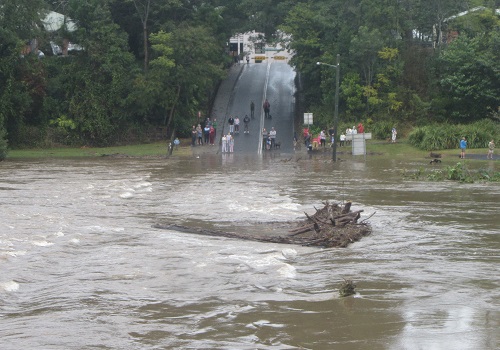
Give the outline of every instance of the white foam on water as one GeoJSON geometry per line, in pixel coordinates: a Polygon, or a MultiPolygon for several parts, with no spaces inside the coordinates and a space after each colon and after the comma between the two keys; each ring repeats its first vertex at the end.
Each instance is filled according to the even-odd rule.
{"type": "Polygon", "coordinates": [[[147,182],[142,182],[140,183],[139,183],[135,185],[134,184],[134,188],[139,189],[137,188],[151,187],[152,185],[151,183],[147,182]]]}
{"type": "Polygon", "coordinates": [[[51,246],[55,244],[54,243],[46,241],[32,241],[32,244],[36,246],[45,247],[51,246]]]}
{"type": "Polygon", "coordinates": [[[14,257],[26,255],[26,251],[12,251],[11,252],[7,252],[4,254],[14,257]]]}
{"type": "Polygon", "coordinates": [[[120,194],[119,197],[125,199],[131,198],[134,197],[134,193],[130,192],[127,192],[120,194]]]}
{"type": "Polygon", "coordinates": [[[0,282],[0,289],[6,292],[14,292],[18,290],[19,289],[19,285],[17,282],[13,281],[9,281],[5,282],[0,282]]]}
{"type": "Polygon", "coordinates": [[[285,264],[278,269],[278,273],[283,277],[288,278],[295,278],[296,276],[296,268],[288,264],[285,264]]]}

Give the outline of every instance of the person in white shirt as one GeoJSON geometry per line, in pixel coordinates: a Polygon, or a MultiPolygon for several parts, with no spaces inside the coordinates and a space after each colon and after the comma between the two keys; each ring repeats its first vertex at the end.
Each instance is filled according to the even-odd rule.
{"type": "Polygon", "coordinates": [[[344,146],[346,140],[346,136],[343,132],[340,137],[340,146],[344,146]]]}
{"type": "Polygon", "coordinates": [[[222,140],[222,152],[225,153],[227,152],[227,139],[226,135],[223,135],[222,140]]]}
{"type": "Polygon", "coordinates": [[[274,148],[275,147],[276,137],[277,132],[276,131],[274,127],[273,126],[269,133],[271,141],[271,148],[274,148]]]}
{"type": "Polygon", "coordinates": [[[235,133],[239,133],[239,130],[240,120],[238,116],[236,116],[234,120],[234,129],[235,133]]]}

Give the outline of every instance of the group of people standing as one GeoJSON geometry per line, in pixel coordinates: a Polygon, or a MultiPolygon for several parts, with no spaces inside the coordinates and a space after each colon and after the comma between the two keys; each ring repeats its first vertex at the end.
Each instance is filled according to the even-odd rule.
{"type": "Polygon", "coordinates": [[[204,144],[215,145],[216,134],[217,128],[217,121],[215,118],[213,121],[208,118],[205,120],[203,128],[200,122],[197,126],[193,125],[192,127],[191,136],[192,136],[191,141],[191,146],[202,145],[204,144]]]}
{"type": "Polygon", "coordinates": [[[234,136],[229,133],[227,135],[223,135],[222,138],[222,153],[233,153],[234,151],[234,136]]]}
{"type": "Polygon", "coordinates": [[[273,148],[276,148],[276,140],[277,132],[273,126],[269,132],[264,128],[262,129],[263,147],[267,150],[269,150],[273,148]]]}
{"type": "MultiPolygon", "coordinates": [[[[465,159],[465,155],[468,144],[467,139],[464,137],[462,137],[459,143],[459,147],[461,151],[460,157],[461,159],[465,159]]],[[[493,157],[495,146],[494,140],[492,139],[488,144],[487,160],[488,159],[493,159],[493,157]]]]}

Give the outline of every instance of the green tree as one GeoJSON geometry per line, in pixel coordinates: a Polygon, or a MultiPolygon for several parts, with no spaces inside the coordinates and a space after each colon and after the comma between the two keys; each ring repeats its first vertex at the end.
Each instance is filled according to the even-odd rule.
{"type": "Polygon", "coordinates": [[[91,0],[84,3],[77,1],[71,2],[71,17],[77,21],[79,27],[74,37],[84,49],[81,53],[72,59],[71,63],[65,66],[65,81],[63,85],[65,89],[65,98],[68,102],[68,117],[76,122],[78,132],[86,139],[97,144],[105,144],[112,141],[118,128],[127,123],[124,101],[130,90],[131,75],[134,71],[134,61],[128,49],[126,36],[111,19],[110,12],[106,2],[98,0],[91,0]]]}
{"type": "Polygon", "coordinates": [[[500,71],[497,66],[500,61],[500,31],[496,30],[490,33],[479,35],[473,38],[461,35],[444,50],[439,60],[439,82],[442,92],[441,97],[445,104],[445,108],[452,116],[458,120],[474,121],[488,116],[500,106],[500,96],[499,92],[500,80],[500,71]]]}

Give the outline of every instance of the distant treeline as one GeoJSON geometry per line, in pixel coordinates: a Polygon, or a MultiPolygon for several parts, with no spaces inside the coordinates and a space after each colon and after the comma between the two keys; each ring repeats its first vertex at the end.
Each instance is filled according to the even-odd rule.
{"type": "Polygon", "coordinates": [[[231,62],[228,52],[228,39],[235,33],[254,30],[265,33],[267,42],[280,41],[296,54],[290,62],[298,72],[300,112],[313,112],[318,126],[327,127],[331,124],[335,91],[335,69],[326,65],[316,65],[318,61],[334,65],[340,53],[340,113],[342,120],[403,128],[435,123],[471,123],[481,119],[498,119],[500,100],[500,36],[499,1],[355,0],[351,1],[329,0],[304,1],[294,0],[189,1],[127,0],[19,0],[0,2],[0,157],[7,143],[12,147],[40,147],[56,145],[107,145],[148,140],[160,128],[183,135],[188,132],[199,111],[204,115],[208,114],[217,88],[231,62]],[[42,21],[51,10],[66,16],[67,25],[51,31],[42,21]],[[52,55],[54,45],[62,49],[58,55],[52,55]],[[78,50],[68,50],[69,43],[77,44],[78,50]]]}

